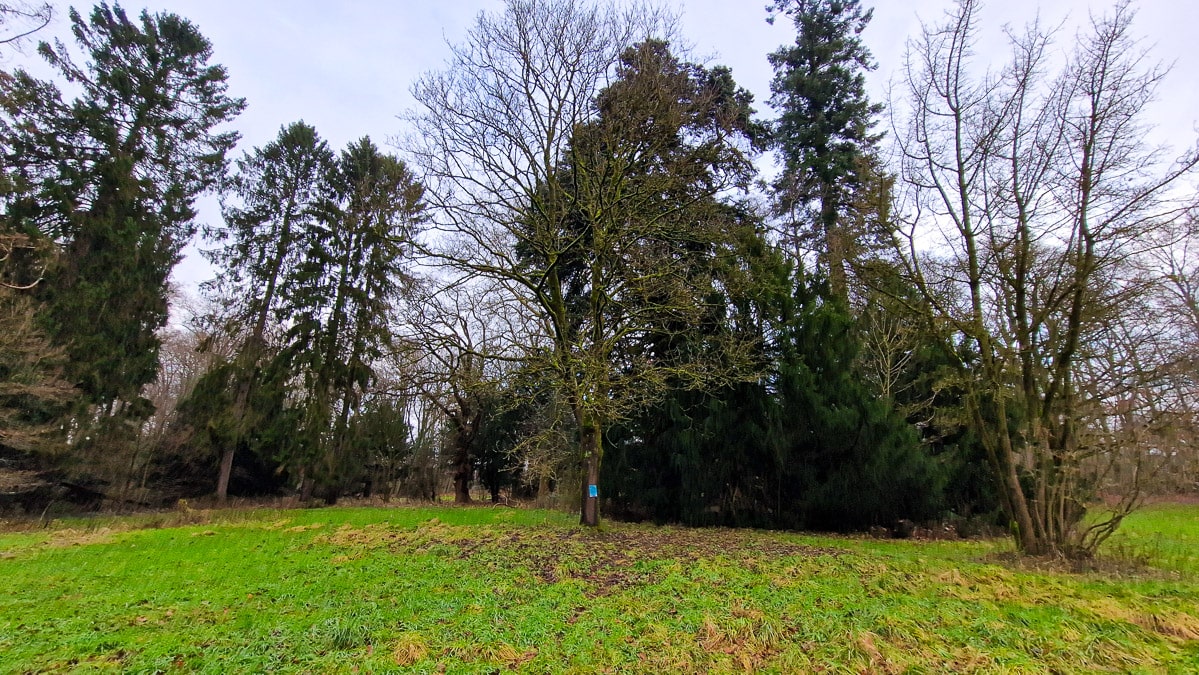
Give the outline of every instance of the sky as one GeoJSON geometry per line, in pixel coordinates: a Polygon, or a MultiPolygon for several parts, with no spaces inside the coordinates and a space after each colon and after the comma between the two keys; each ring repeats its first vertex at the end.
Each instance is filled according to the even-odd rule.
{"type": "MultiPolygon", "coordinates": [[[[213,44],[214,61],[228,67],[230,94],[247,98],[248,107],[232,126],[243,136],[235,156],[272,140],[282,125],[301,119],[313,125],[335,150],[366,134],[387,149],[388,139],[404,130],[398,116],[413,105],[408,87],[424,72],[441,69],[449,56],[448,43],[460,42],[480,12],[502,11],[503,0],[320,0],[132,0],[123,4],[127,10],[171,11],[190,19],[213,44]]],[[[784,19],[771,26],[766,21],[765,0],[665,0],[681,14],[681,33],[696,58],[730,67],[737,82],[755,95],[759,114],[770,117],[769,85],[772,74],[766,55],[794,38],[793,27],[784,19]]],[[[1199,3],[1194,0],[1141,0],[1134,29],[1157,60],[1174,65],[1148,118],[1157,126],[1156,138],[1179,147],[1192,144],[1199,128],[1199,53],[1194,30],[1199,24],[1199,3]]],[[[874,6],[874,18],[863,36],[880,67],[867,77],[872,99],[886,102],[888,84],[902,66],[906,40],[918,34],[922,22],[936,22],[950,5],[950,0],[863,0],[863,6],[874,6]]],[[[1064,22],[1058,48],[1065,50],[1091,13],[1102,14],[1112,6],[1111,0],[992,0],[984,5],[980,54],[999,66],[1004,55],[1002,25],[1021,26],[1038,16],[1051,26],[1064,22]]],[[[176,282],[189,289],[214,273],[192,248],[174,274],[176,282]]],[[[67,2],[54,2],[58,18],[41,36],[68,37],[67,2]]],[[[215,222],[220,216],[215,197],[200,202],[200,222],[215,222]]],[[[74,3],[85,14],[91,5],[74,3]]]]}

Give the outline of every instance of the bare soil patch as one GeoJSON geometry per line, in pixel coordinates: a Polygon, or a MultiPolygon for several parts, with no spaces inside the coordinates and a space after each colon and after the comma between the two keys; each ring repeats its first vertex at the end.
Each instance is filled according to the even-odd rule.
{"type": "Polygon", "coordinates": [[[652,581],[658,563],[678,562],[685,565],[707,559],[731,559],[749,569],[755,567],[762,558],[775,559],[787,556],[838,556],[847,553],[840,549],[806,546],[764,536],[752,531],[725,529],[644,528],[620,527],[602,530],[457,526],[446,525],[435,518],[415,528],[397,528],[382,524],[358,528],[345,526],[329,534],[316,537],[313,544],[328,543],[351,550],[334,558],[339,562],[355,558],[369,550],[386,549],[394,553],[430,553],[459,559],[478,558],[496,566],[523,565],[543,583],[554,583],[567,579],[577,579],[589,583],[593,595],[603,595],[642,581],[652,581]]]}

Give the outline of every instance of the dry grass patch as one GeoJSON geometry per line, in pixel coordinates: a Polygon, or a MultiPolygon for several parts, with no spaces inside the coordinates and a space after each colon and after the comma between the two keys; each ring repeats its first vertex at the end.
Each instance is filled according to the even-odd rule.
{"type": "Polygon", "coordinates": [[[1182,642],[1199,641],[1199,616],[1166,610],[1160,610],[1149,612],[1137,607],[1132,607],[1104,598],[1078,604],[1081,609],[1088,610],[1103,619],[1131,624],[1166,637],[1182,642]]]}
{"type": "Polygon", "coordinates": [[[429,653],[428,643],[419,632],[407,632],[402,634],[392,643],[391,654],[396,665],[403,667],[410,666],[426,658],[429,653]]]}
{"type": "Polygon", "coordinates": [[[65,548],[75,546],[85,546],[112,543],[116,532],[112,528],[105,527],[92,530],[65,529],[53,531],[45,545],[52,548],[65,548]]]}

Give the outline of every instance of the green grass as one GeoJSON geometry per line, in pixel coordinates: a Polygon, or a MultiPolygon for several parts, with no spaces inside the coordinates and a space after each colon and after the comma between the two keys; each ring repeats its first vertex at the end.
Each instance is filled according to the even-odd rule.
{"type": "Polygon", "coordinates": [[[1147,564],[1163,569],[1172,570],[1199,577],[1199,506],[1164,503],[1141,509],[1131,514],[1105,547],[1109,555],[1127,555],[1147,564]]]}
{"type": "Polygon", "coordinates": [[[190,513],[56,523],[48,529],[0,534],[0,672],[627,672],[1192,672],[1199,671],[1199,507],[1157,506],[1134,516],[1115,543],[1120,559],[1137,558],[1153,566],[1135,572],[1071,574],[998,564],[1009,547],[1004,542],[913,542],[609,524],[595,532],[578,528],[574,516],[546,511],[483,508],[267,510],[190,513]]]}

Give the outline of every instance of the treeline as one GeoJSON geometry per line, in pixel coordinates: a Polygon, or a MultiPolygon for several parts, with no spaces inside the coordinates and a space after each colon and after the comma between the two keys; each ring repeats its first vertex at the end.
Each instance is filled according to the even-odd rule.
{"type": "MultiPolygon", "coordinates": [[[[776,0],[766,18],[791,22],[796,40],[771,54],[773,119],[762,119],[729,69],[690,61],[669,12],[561,0],[511,0],[501,13],[481,15],[442,70],[420,77],[394,154],[364,137],[337,151],[302,120],[284,125],[274,140],[232,159],[238,135],[226,129],[246,104],[226,94],[227,75],[196,26],[174,14],[129,14],[102,2],[87,16],[70,12],[75,48],[42,42],[38,50],[76,97],[21,70],[0,73],[0,283],[0,453],[12,503],[45,510],[51,500],[167,504],[184,497],[290,494],[331,503],[346,495],[471,500],[474,485],[493,498],[538,499],[580,509],[585,525],[609,516],[691,524],[847,530],[949,519],[1008,528],[1024,552],[1090,555],[1149,490],[1194,488],[1195,260],[1191,257],[1194,151],[1173,162],[1144,143],[1143,110],[1163,76],[1136,49],[1125,3],[1078,34],[1074,51],[1058,57],[1050,31],[1011,32],[1012,59],[997,69],[971,63],[980,8],[966,0],[912,41],[899,98],[888,112],[865,93],[872,57],[860,38],[872,15],[855,0],[776,0]],[[185,312],[167,282],[184,246],[196,236],[219,273],[185,312]],[[219,192],[222,221],[197,232],[195,199],[219,192]],[[756,161],[769,152],[781,169],[763,177],[756,161]],[[186,325],[167,326],[171,302],[186,325]]],[[[1,7],[5,31],[38,16],[35,8],[1,7]]]]}

